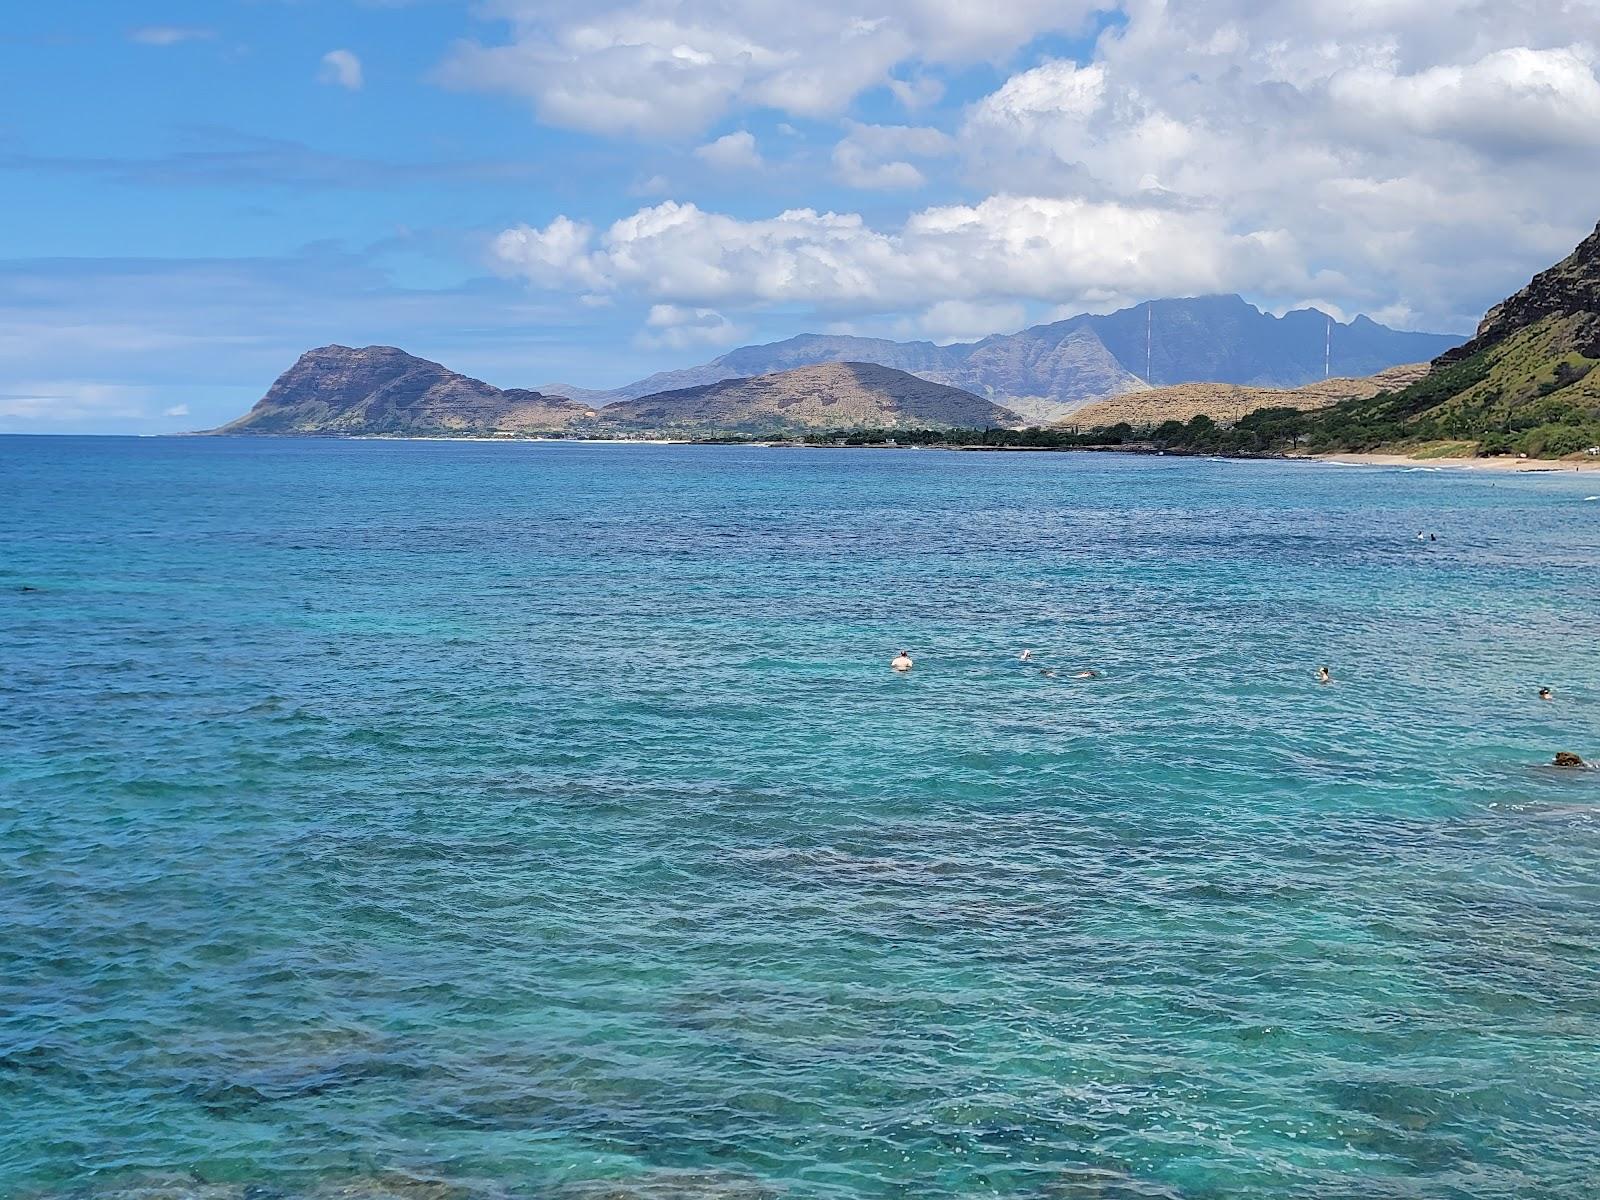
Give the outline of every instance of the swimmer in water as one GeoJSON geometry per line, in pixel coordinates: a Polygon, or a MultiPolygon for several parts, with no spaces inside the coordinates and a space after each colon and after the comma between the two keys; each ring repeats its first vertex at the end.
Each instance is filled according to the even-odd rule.
{"type": "Polygon", "coordinates": [[[1553,701],[1553,693],[1552,689],[1546,686],[1539,689],[1538,694],[1538,698],[1542,701],[1553,701]]]}
{"type": "Polygon", "coordinates": [[[1031,661],[1033,656],[1031,649],[1024,649],[1019,656],[1019,661],[1023,662],[1027,662],[1031,661]]]}
{"type": "Polygon", "coordinates": [[[1091,679],[1099,677],[1099,673],[1091,669],[1088,669],[1075,673],[1073,677],[1077,679],[1091,679]]]}
{"type": "Polygon", "coordinates": [[[907,650],[901,649],[898,654],[891,662],[891,668],[897,672],[908,672],[913,668],[914,663],[907,650]]]}
{"type": "Polygon", "coordinates": [[[1324,684],[1331,683],[1331,672],[1329,666],[1323,665],[1318,668],[1317,677],[1319,683],[1324,684]]]}
{"type": "Polygon", "coordinates": [[[1048,678],[1052,678],[1056,677],[1057,673],[1056,669],[1046,668],[1039,668],[1040,674],[1048,678]]]}

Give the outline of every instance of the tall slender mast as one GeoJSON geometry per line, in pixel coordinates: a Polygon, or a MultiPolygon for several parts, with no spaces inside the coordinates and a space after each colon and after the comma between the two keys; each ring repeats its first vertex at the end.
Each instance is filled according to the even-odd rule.
{"type": "Polygon", "coordinates": [[[1146,380],[1147,386],[1154,386],[1151,377],[1151,351],[1152,341],[1151,336],[1153,321],[1153,301],[1147,304],[1147,361],[1146,380]]]}

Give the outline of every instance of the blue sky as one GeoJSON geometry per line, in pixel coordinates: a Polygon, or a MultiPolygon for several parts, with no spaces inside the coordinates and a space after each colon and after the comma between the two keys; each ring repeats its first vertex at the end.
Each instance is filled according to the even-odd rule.
{"type": "Polygon", "coordinates": [[[224,0],[117,4],[61,0],[8,14],[0,50],[0,431],[157,432],[211,426],[243,411],[304,348],[331,342],[396,344],[504,386],[609,385],[708,358],[734,344],[821,329],[951,341],[1159,295],[1235,290],[1275,310],[1310,303],[1407,327],[1457,330],[1577,240],[1599,216],[1600,91],[1592,32],[1569,3],[1364,2],[1337,16],[1296,0],[1262,11],[1246,0],[1102,5],[1022,0],[990,12],[953,0],[887,0],[875,7],[818,0],[804,9],[763,0],[435,0],[224,0]]]}

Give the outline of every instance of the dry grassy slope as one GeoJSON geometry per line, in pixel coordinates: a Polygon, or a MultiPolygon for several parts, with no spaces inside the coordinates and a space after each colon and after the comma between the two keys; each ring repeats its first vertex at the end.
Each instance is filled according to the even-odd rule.
{"type": "Polygon", "coordinates": [[[1065,426],[1085,428],[1105,427],[1124,422],[1137,427],[1158,425],[1167,420],[1187,421],[1197,415],[1206,415],[1221,423],[1230,423],[1255,410],[1270,407],[1286,407],[1304,410],[1320,409],[1347,399],[1360,399],[1405,387],[1428,374],[1428,362],[1392,367],[1369,377],[1329,379],[1290,390],[1207,383],[1192,383],[1128,393],[1084,407],[1059,423],[1065,426]]]}
{"type": "Polygon", "coordinates": [[[853,428],[982,427],[1018,424],[1014,414],[970,393],[886,367],[862,363],[825,363],[751,378],[737,379],[660,393],[608,406],[599,412],[602,423],[623,429],[707,433],[763,433],[818,431],[853,428]]]}

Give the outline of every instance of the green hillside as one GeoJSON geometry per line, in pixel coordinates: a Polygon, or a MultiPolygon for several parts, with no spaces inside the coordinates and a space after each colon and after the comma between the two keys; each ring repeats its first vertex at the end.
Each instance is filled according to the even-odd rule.
{"type": "Polygon", "coordinates": [[[1535,277],[1529,285],[1491,310],[1470,342],[1437,358],[1425,378],[1401,390],[1348,400],[1308,414],[1287,409],[1258,409],[1225,428],[1206,418],[1160,426],[1151,438],[1159,446],[1215,452],[1268,453],[1293,448],[1314,451],[1418,450],[1451,442],[1453,452],[1482,454],[1525,453],[1532,457],[1560,458],[1600,444],[1600,308],[1600,230],[1599,226],[1567,259],[1535,277]]]}

